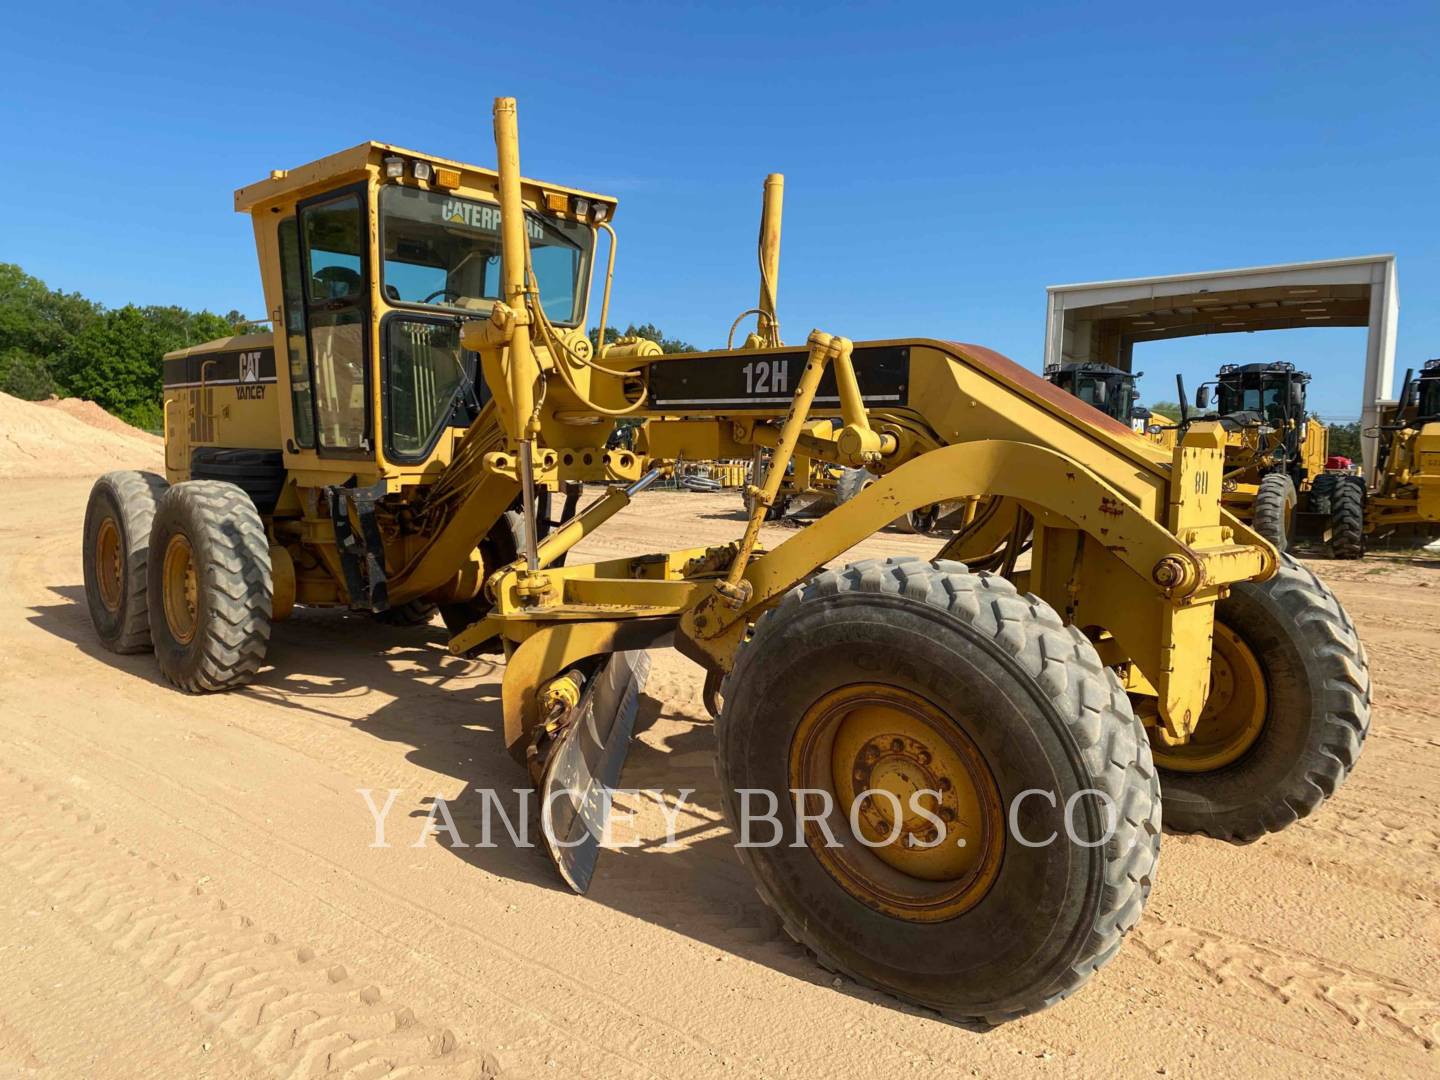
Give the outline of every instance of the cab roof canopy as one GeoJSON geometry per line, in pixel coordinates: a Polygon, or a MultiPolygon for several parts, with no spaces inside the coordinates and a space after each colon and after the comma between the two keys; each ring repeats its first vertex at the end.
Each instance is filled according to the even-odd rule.
{"type": "MultiPolygon", "coordinates": [[[[494,170],[381,142],[368,141],[293,169],[272,171],[269,177],[241,188],[234,193],[235,210],[248,213],[261,204],[317,194],[342,183],[362,180],[373,170],[379,170],[385,158],[395,156],[405,159],[408,170],[413,161],[423,161],[437,168],[457,170],[461,173],[461,189],[468,192],[486,192],[498,197],[498,173],[494,170]]],[[[617,201],[615,197],[554,183],[526,178],[521,181],[524,188],[582,198],[609,205],[612,219],[617,201]]]]}
{"type": "MultiPolygon", "coordinates": [[[[1131,370],[1134,344],[1190,336],[1311,327],[1368,327],[1361,409],[1361,428],[1370,429],[1379,423],[1379,402],[1391,392],[1398,311],[1398,288],[1394,255],[1379,255],[1049,287],[1045,352],[1045,370],[1070,362],[1101,361],[1131,370]]],[[[1375,439],[1367,435],[1362,442],[1367,475],[1373,471],[1375,439]]]]}

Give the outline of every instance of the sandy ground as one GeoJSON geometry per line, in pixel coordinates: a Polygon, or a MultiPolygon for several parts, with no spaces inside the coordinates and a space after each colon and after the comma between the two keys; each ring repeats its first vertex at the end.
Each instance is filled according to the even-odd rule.
{"type": "MultiPolygon", "coordinates": [[[[662,818],[652,804],[636,819],[642,847],[606,853],[588,898],[565,892],[539,851],[414,844],[434,794],[448,798],[461,837],[478,840],[482,788],[510,789],[526,782],[499,747],[497,667],[448,657],[439,627],[393,630],[347,614],[308,612],[277,628],[268,666],[251,688],[218,697],[187,697],[160,684],[151,656],[115,657],[97,647],[84,606],[78,542],[88,479],[8,481],[0,548],[0,1077],[241,1077],[324,1073],[536,1077],[768,1077],[1436,1075],[1440,1018],[1440,728],[1434,684],[1440,669],[1440,563],[1378,559],[1350,565],[1316,564],[1355,615],[1371,657],[1376,689],[1374,727],[1357,772],[1319,816],[1248,848],[1168,836],[1150,908],[1120,954],[1072,1001],[990,1032],[949,1025],[826,973],[776,930],[733,855],[720,815],[697,669],[673,653],[658,654],[624,780],[631,787],[695,788],[675,848],[658,847],[662,818]],[[398,789],[383,849],[357,788],[398,789]]],[[[588,553],[652,550],[731,538],[741,529],[732,497],[653,492],[613,523],[588,553]]],[[[927,542],[890,533],[866,543],[866,553],[927,551],[927,542]]]]}

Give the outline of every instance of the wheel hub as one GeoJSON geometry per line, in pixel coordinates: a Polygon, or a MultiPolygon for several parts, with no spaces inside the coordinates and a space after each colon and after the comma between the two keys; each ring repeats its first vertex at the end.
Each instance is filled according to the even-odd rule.
{"type": "Polygon", "coordinates": [[[1151,741],[1155,764],[1165,769],[1184,772],[1209,772],[1231,764],[1244,755],[1255,743],[1263,730],[1268,704],[1268,694],[1262,670],[1252,650],[1235,632],[1217,621],[1215,625],[1210,692],[1191,739],[1183,744],[1167,747],[1151,741]]]}
{"type": "Polygon", "coordinates": [[[794,789],[808,789],[806,811],[813,815],[824,809],[823,797],[812,793],[817,789],[827,792],[833,805],[826,823],[840,847],[830,847],[819,824],[806,823],[806,841],[822,865],[848,892],[875,909],[911,921],[938,921],[958,915],[982,898],[998,872],[1003,842],[1003,816],[998,788],[977,747],[955,720],[919,696],[897,687],[865,683],[831,692],[808,710],[792,742],[789,771],[794,789]]]}
{"type": "Polygon", "coordinates": [[[198,579],[191,544],[185,536],[177,533],[171,537],[166,547],[163,564],[163,606],[168,628],[176,641],[182,645],[188,645],[194,638],[198,621],[198,579]]]}
{"type": "Polygon", "coordinates": [[[107,516],[101,523],[96,536],[94,561],[100,597],[105,608],[112,613],[119,610],[123,592],[124,562],[119,528],[113,517],[107,516]]]}

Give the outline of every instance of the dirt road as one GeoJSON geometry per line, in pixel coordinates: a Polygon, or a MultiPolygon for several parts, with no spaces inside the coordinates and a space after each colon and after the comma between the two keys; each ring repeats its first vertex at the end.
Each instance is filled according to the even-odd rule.
{"type": "MultiPolygon", "coordinates": [[[[1167,836],[1156,889],[1144,920],[1115,961],[1075,998],[1048,1012],[987,1032],[947,1025],[822,971],[776,930],[734,857],[721,819],[697,669],[673,654],[658,654],[624,781],[630,787],[694,788],[674,849],[650,844],[605,854],[589,898],[565,892],[539,850],[515,850],[497,824],[495,847],[416,846],[433,795],[446,797],[462,840],[477,841],[484,810],[476,789],[523,787],[525,779],[499,748],[497,667],[448,657],[439,627],[397,631],[343,613],[303,612],[276,629],[269,666],[251,688],[218,697],[188,697],[161,685],[151,656],[115,657],[97,647],[84,608],[78,541],[89,480],[8,481],[0,540],[0,1076],[121,1077],[380,1075],[388,1066],[433,1076],[748,1077],[1435,1075],[1440,1054],[1440,586],[1440,564],[1379,559],[1348,565],[1316,564],[1354,614],[1371,657],[1376,693],[1373,730],[1355,775],[1318,817],[1248,848],[1167,836]],[[360,790],[398,790],[381,848],[360,790]]],[[[629,509],[588,553],[680,546],[735,536],[740,528],[730,497],[654,492],[629,509]]],[[[866,554],[929,550],[924,541],[890,534],[866,544],[866,554]]],[[[646,803],[635,826],[642,840],[664,835],[660,808],[646,803]]]]}

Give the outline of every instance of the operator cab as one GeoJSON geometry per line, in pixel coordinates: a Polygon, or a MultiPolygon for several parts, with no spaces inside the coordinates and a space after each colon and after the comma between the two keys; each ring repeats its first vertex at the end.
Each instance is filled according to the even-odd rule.
{"type": "MultiPolygon", "coordinates": [[[[281,419],[286,456],[292,467],[319,467],[324,458],[370,459],[382,473],[411,472],[444,459],[489,398],[476,356],[459,344],[462,321],[487,318],[503,289],[498,178],[494,171],[371,141],[236,191],[236,208],[252,215],[269,309],[274,317],[280,393],[290,399],[281,419]]],[[[614,215],[613,198],[524,179],[522,186],[532,277],[546,319],[560,335],[582,336],[597,230],[614,215]]]]}
{"type": "Polygon", "coordinates": [[[1310,374],[1296,369],[1292,362],[1274,362],[1242,365],[1229,364],[1220,366],[1216,379],[1196,389],[1195,408],[1203,412],[1209,408],[1213,386],[1216,408],[1210,415],[1245,426],[1260,424],[1275,427],[1282,427],[1303,422],[1306,415],[1307,385],[1311,378],[1310,374]]]}
{"type": "Polygon", "coordinates": [[[1066,363],[1047,373],[1047,379],[1053,384],[1116,420],[1127,425],[1148,420],[1151,414],[1149,410],[1136,406],[1139,395],[1134,383],[1143,373],[1130,372],[1114,366],[1097,362],[1066,363]]]}

